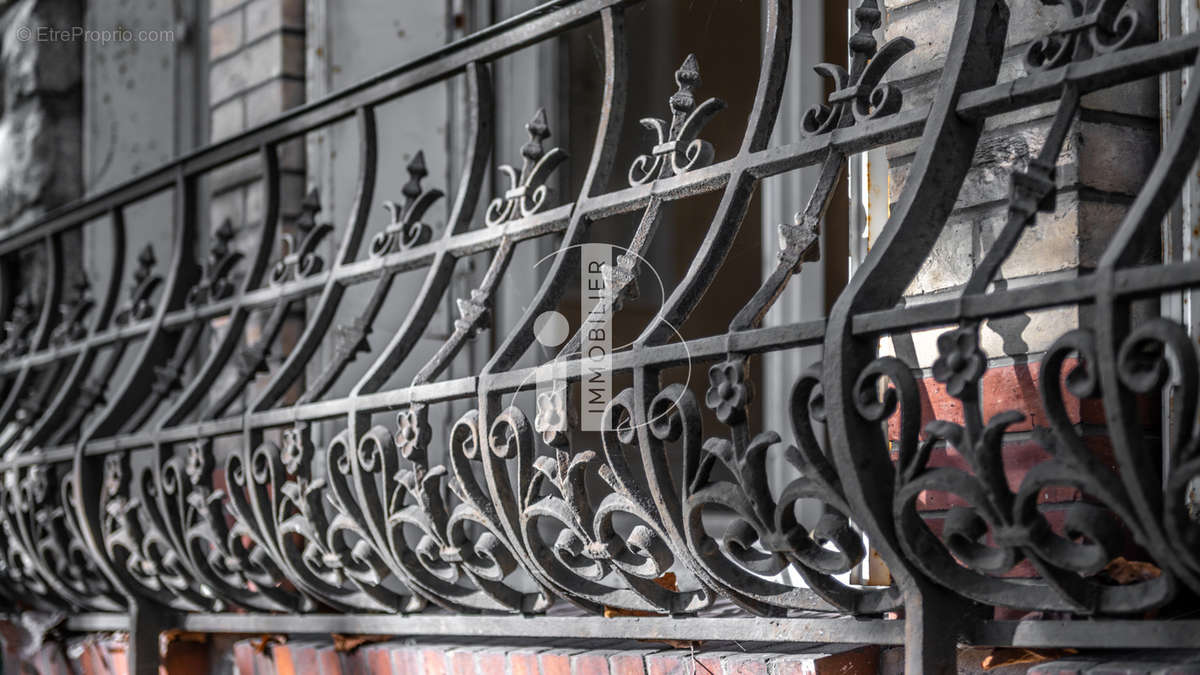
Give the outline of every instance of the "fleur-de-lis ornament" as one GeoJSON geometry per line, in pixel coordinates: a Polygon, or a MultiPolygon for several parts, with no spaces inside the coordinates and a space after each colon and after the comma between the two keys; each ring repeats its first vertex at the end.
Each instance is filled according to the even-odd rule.
{"type": "Polygon", "coordinates": [[[714,150],[710,143],[698,138],[700,131],[715,114],[725,108],[726,104],[721,99],[709,98],[697,106],[695,92],[701,83],[698,61],[694,54],[689,54],[674,75],[678,90],[668,99],[672,115],[670,122],[657,118],[644,118],[640,120],[641,125],[655,133],[657,141],[650,154],[637,157],[629,169],[630,185],[639,185],[705,166],[712,161],[714,150]]]}
{"type": "Polygon", "coordinates": [[[1067,5],[1072,17],[1063,23],[1057,31],[1030,44],[1025,57],[1026,66],[1035,71],[1049,70],[1071,62],[1087,59],[1093,55],[1109,53],[1152,40],[1157,36],[1155,21],[1147,20],[1137,8],[1128,5],[1127,0],[1041,0],[1046,5],[1067,5]]]}
{"type": "Polygon", "coordinates": [[[520,173],[511,165],[500,165],[499,170],[507,176],[511,186],[503,196],[492,200],[485,215],[485,222],[490,226],[497,226],[514,219],[527,217],[537,212],[544,205],[550,189],[545,183],[550,175],[567,157],[567,153],[556,146],[547,151],[543,147],[544,141],[551,136],[544,108],[539,108],[532,119],[526,126],[530,139],[521,149],[523,162],[520,173]]]}
{"type": "Polygon", "coordinates": [[[290,233],[284,234],[281,241],[285,253],[283,258],[276,263],[272,270],[271,277],[272,283],[277,284],[312,276],[320,272],[325,261],[316,253],[316,248],[327,235],[333,231],[333,226],[328,223],[317,223],[315,216],[322,210],[318,189],[312,188],[301,204],[301,213],[297,218],[295,224],[300,233],[299,244],[296,236],[290,233]]]}
{"type": "Polygon", "coordinates": [[[198,306],[209,302],[222,300],[231,296],[234,292],[234,286],[228,277],[234,266],[244,256],[241,252],[230,248],[230,243],[236,234],[231,219],[225,218],[213,234],[213,243],[209,250],[209,255],[204,264],[202,277],[199,283],[189,291],[187,301],[190,306],[198,306]]]}
{"type": "Polygon", "coordinates": [[[419,182],[428,175],[423,151],[418,151],[407,167],[409,180],[402,189],[404,200],[402,205],[389,200],[382,205],[391,215],[391,222],[384,231],[374,237],[371,244],[371,255],[382,256],[400,249],[407,249],[427,243],[432,235],[432,228],[421,220],[426,212],[444,193],[438,189],[423,190],[419,182]]]}
{"type": "Polygon", "coordinates": [[[62,304],[60,308],[61,319],[51,335],[51,343],[55,345],[61,345],[80,340],[86,337],[87,329],[84,319],[90,310],[94,307],[94,303],[90,296],[90,284],[85,276],[81,275],[74,285],[74,293],[69,301],[62,304]]]}
{"type": "Polygon", "coordinates": [[[138,265],[134,273],[134,285],[130,291],[129,297],[126,302],[118,312],[115,318],[116,325],[125,325],[135,321],[145,320],[153,314],[153,308],[150,299],[154,291],[162,281],[161,276],[152,274],[157,261],[152,244],[147,244],[138,255],[138,265]]]}
{"type": "Polygon", "coordinates": [[[906,37],[892,38],[877,51],[873,31],[881,25],[881,13],[875,0],[865,0],[855,10],[857,32],[850,38],[851,66],[849,71],[836,64],[822,63],[814,66],[814,70],[833,81],[836,89],[828,96],[828,103],[815,106],[806,113],[802,121],[803,130],[810,135],[820,135],[841,127],[851,126],[859,121],[887,116],[899,111],[902,104],[902,93],[895,85],[882,82],[884,75],[900,58],[915,48],[913,41],[906,37]]]}

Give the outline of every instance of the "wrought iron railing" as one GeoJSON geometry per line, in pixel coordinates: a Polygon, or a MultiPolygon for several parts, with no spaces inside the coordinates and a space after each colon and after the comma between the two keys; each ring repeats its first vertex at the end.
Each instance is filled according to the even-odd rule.
{"type": "MultiPolygon", "coordinates": [[[[1068,3],[1073,22],[1030,48],[1025,75],[997,84],[1009,16],[1001,0],[963,0],[933,101],[905,107],[885,71],[914,47],[905,37],[876,46],[877,2],[860,2],[848,69],[824,67],[836,91],[805,118],[806,140],[770,146],[789,54],[792,2],[769,2],[757,93],[736,155],[717,163],[699,132],[721,103],[696,97],[699,73],[690,59],[679,69],[669,119],[652,122],[660,141],[629,167],[613,167],[629,82],[622,0],[555,1],[23,227],[0,232],[0,255],[44,255],[40,307],[9,291],[3,363],[2,591],[13,607],[70,609],[73,630],[132,629],[139,665],[156,658],[155,631],[330,632],[829,641],[906,644],[909,668],[947,669],[956,642],[1042,646],[1187,645],[1200,624],[1158,608],[1194,604],[1200,585],[1200,525],[1188,515],[1186,488],[1199,473],[1196,346],[1183,327],[1163,318],[1130,323],[1133,302],[1200,284],[1198,263],[1139,264],[1137,237],[1157,232],[1200,151],[1200,88],[1187,91],[1156,164],[1092,274],[992,291],[1000,265],[1055,192],[1054,166],[1083,94],[1193,65],[1200,43],[1196,33],[1155,42],[1153,20],[1112,0],[1068,3]],[[535,340],[534,319],[559,305],[593,221],[618,214],[641,214],[629,249],[644,254],[664,204],[709,192],[721,199],[689,268],[629,351],[613,354],[611,368],[633,379],[607,406],[601,449],[572,448],[565,382],[541,393],[534,422],[510,398],[537,370],[519,365],[535,340]],[[581,190],[574,200],[552,207],[544,183],[566,155],[546,146],[546,119],[534,118],[509,190],[479,209],[491,163],[491,61],[590,20],[602,25],[605,76],[602,107],[581,190]],[[761,319],[817,243],[823,214],[849,154],[919,136],[921,144],[887,224],[827,319],[763,329],[761,319]],[[898,304],[948,219],[987,118],[1050,101],[1058,106],[1043,148],[1013,179],[1008,221],[961,293],[914,307],[898,304]],[[423,186],[424,168],[416,162],[386,230],[366,231],[376,186],[376,106],[431,83],[460,75],[469,85],[469,137],[446,228],[434,232],[421,217],[442,192],[423,186]],[[1090,324],[1062,335],[1041,360],[1048,460],[1030,471],[1015,493],[1006,482],[999,444],[1015,413],[983,419],[981,321],[1062,305],[1090,307],[1090,324]],[[795,223],[781,226],[778,263],[723,334],[680,342],[671,331],[694,310],[724,259],[760,179],[816,165],[821,177],[795,223]],[[280,144],[353,117],[360,139],[357,195],[333,259],[322,260],[318,242],[332,234],[312,194],[285,256],[280,257],[280,144]],[[261,161],[267,206],[254,250],[237,252],[227,229],[215,231],[207,261],[194,261],[199,185],[205,173],[251,155],[261,161]],[[445,380],[443,369],[484,325],[517,242],[553,235],[562,244],[523,316],[478,374],[445,380]],[[777,432],[750,428],[746,367],[753,354],[823,344],[825,358],[796,381],[789,404],[796,446],[782,448],[777,432]],[[933,374],[961,404],[965,423],[935,422],[922,433],[913,364],[878,354],[880,336],[945,326],[933,374]],[[458,302],[460,319],[410,386],[386,387],[447,295],[456,262],[483,252],[492,257],[479,286],[458,302]],[[113,271],[135,257],[133,282],[114,273],[102,289],[65,291],[64,238],[95,221],[110,229],[113,271]],[[170,253],[126,251],[125,208],[162,193],[174,196],[170,253]],[[1169,386],[1182,413],[1170,444],[1167,475],[1137,416],[1138,399],[1169,386]],[[328,393],[384,310],[406,317],[348,396],[328,393]],[[1083,444],[1065,406],[1068,398],[1100,401],[1119,468],[1110,470],[1083,444]],[[1130,585],[1105,584],[1095,575],[1129,536],[1160,572],[1130,585]],[[1066,527],[1051,527],[1036,506],[1039,488],[1074,486],[1092,498],[1069,506],[1066,527]],[[429,460],[430,410],[455,400],[472,407],[447,432],[442,465],[429,460]],[[951,492],[966,501],[935,535],[914,505],[920,492],[951,492]],[[291,306],[306,306],[306,326],[280,366],[261,372],[291,306]],[[888,566],[891,586],[858,585],[846,579],[867,553],[860,531],[888,566]],[[662,371],[687,361],[710,366],[705,392],[662,382],[662,371]],[[386,290],[398,273],[426,273],[412,304],[389,307],[386,290]],[[1049,611],[1093,620],[993,621],[999,607],[1049,611]],[[779,490],[769,487],[766,455],[778,452],[802,475],[779,490]],[[971,471],[928,467],[929,451],[942,442],[962,453],[971,471]],[[371,293],[357,320],[336,326],[335,313],[350,288],[371,293]],[[258,343],[238,346],[252,312],[265,314],[258,343]],[[819,500],[820,522],[798,523],[796,503],[819,500]],[[311,430],[324,422],[341,430],[325,447],[314,447],[311,430]],[[324,341],[334,345],[317,377],[305,372],[324,341]],[[212,445],[223,438],[238,446],[216,467],[212,445]],[[1033,563],[1035,579],[1005,576],[1022,559],[1033,563]],[[711,533],[705,510],[722,512],[729,527],[711,533]],[[612,170],[628,171],[627,187],[607,191],[612,170]],[[701,430],[703,406],[721,425],[701,430]]],[[[606,270],[608,289],[596,312],[617,311],[641,263],[629,254],[606,270]]],[[[567,379],[579,377],[578,336],[561,347],[567,379]]]]}

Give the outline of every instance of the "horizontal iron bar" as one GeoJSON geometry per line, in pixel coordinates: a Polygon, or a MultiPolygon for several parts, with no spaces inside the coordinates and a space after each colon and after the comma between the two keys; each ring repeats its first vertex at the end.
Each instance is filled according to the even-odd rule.
{"type": "MultiPolygon", "coordinates": [[[[334,399],[194,424],[179,425],[168,429],[95,440],[88,444],[87,454],[96,455],[151,446],[157,442],[177,442],[238,433],[247,428],[266,428],[304,421],[331,419],[353,412],[372,413],[395,409],[413,402],[434,403],[472,397],[478,392],[481,378],[470,376],[359,397],[334,399]]],[[[1089,303],[1096,292],[1094,277],[1085,276],[975,296],[956,297],[909,307],[865,313],[854,318],[853,329],[857,335],[903,332],[951,324],[963,319],[997,318],[1027,311],[1089,303]]],[[[727,352],[761,353],[819,342],[825,333],[823,319],[651,347],[637,352],[614,352],[611,371],[624,372],[640,365],[666,368],[692,362],[702,363],[714,360],[727,352]]],[[[1181,288],[1200,286],[1200,260],[1120,270],[1116,276],[1115,289],[1119,295],[1138,297],[1181,288]]],[[[75,453],[71,446],[63,446],[34,452],[0,462],[0,471],[22,466],[70,461],[75,453]]],[[[489,391],[512,393],[533,380],[537,366],[496,374],[489,379],[489,391]]],[[[567,373],[577,370],[578,360],[567,360],[567,373]]]]}
{"type": "MultiPolygon", "coordinates": [[[[864,620],[845,618],[711,618],[560,616],[481,616],[434,614],[409,615],[354,615],[332,614],[281,615],[259,614],[186,614],[179,617],[179,628],[192,632],[256,634],[321,633],[404,635],[537,637],[560,638],[756,641],[875,644],[896,645],[903,644],[904,621],[864,620]]],[[[84,614],[68,618],[67,628],[78,631],[127,630],[128,618],[122,615],[84,614]]]]}
{"type": "Polygon", "coordinates": [[[963,94],[956,105],[959,115],[979,119],[1054,100],[1060,96],[1064,85],[1069,83],[1078,84],[1082,93],[1099,90],[1164,72],[1191,66],[1200,47],[1200,32],[1193,32],[1181,36],[1098,56],[1044,72],[1038,72],[985,88],[963,94]]]}
{"type": "MultiPolygon", "coordinates": [[[[903,645],[903,620],[832,618],[747,618],[667,617],[461,616],[440,614],[378,615],[309,614],[301,615],[225,614],[181,614],[179,628],[193,632],[247,634],[328,633],[403,635],[539,637],[564,638],[769,641],[903,645]]],[[[1105,620],[1065,620],[987,621],[967,626],[961,643],[976,646],[1007,646],[1031,648],[1062,647],[1112,649],[1194,647],[1200,631],[1200,621],[1105,620]]],[[[128,616],[117,614],[80,614],[67,619],[68,630],[84,632],[128,630],[128,616]]]]}
{"type": "MultiPolygon", "coordinates": [[[[180,442],[197,438],[236,434],[248,428],[267,428],[289,424],[297,420],[312,421],[335,418],[353,412],[375,413],[393,409],[415,402],[434,403],[472,397],[479,390],[480,380],[476,375],[359,397],[335,399],[193,424],[180,425],[168,429],[95,440],[88,444],[87,454],[94,455],[151,446],[157,442],[180,442]]],[[[860,335],[905,332],[955,323],[959,320],[997,318],[1027,311],[1089,303],[1096,291],[1093,277],[1085,276],[975,296],[956,297],[909,307],[865,313],[854,318],[853,331],[860,335]]],[[[759,353],[819,342],[824,336],[824,320],[816,320],[652,347],[638,351],[613,353],[612,372],[624,372],[640,365],[666,368],[692,362],[701,363],[712,361],[729,351],[759,353]]],[[[1181,288],[1200,286],[1200,260],[1120,270],[1116,276],[1116,291],[1121,295],[1138,297],[1181,288]]],[[[71,446],[64,446],[30,453],[0,462],[0,471],[27,465],[70,461],[75,453],[71,446]]],[[[489,379],[489,391],[512,393],[533,380],[537,366],[496,374],[489,379]]],[[[577,371],[578,360],[567,360],[567,373],[577,371]]]]}
{"type": "MultiPolygon", "coordinates": [[[[287,425],[297,421],[314,421],[337,418],[353,412],[373,413],[396,409],[414,402],[433,403],[472,397],[479,391],[480,379],[477,375],[371,394],[357,398],[339,398],[193,424],[180,425],[159,431],[151,431],[94,440],[87,444],[86,453],[90,456],[153,446],[157,443],[185,442],[198,438],[237,434],[247,427],[258,429],[287,425]]],[[[750,354],[817,343],[824,336],[824,320],[813,321],[756,329],[727,336],[721,335],[647,348],[635,352],[631,350],[614,353],[612,357],[613,372],[629,371],[638,366],[649,365],[664,368],[689,363],[703,363],[715,360],[730,350],[750,354]]],[[[0,471],[22,466],[72,461],[74,454],[74,447],[62,446],[33,452],[0,462],[0,471]]],[[[538,367],[531,367],[492,375],[489,380],[489,392],[512,393],[522,389],[530,390],[538,367]]],[[[569,380],[578,379],[579,359],[565,361],[569,380]]]]}
{"type": "MultiPolygon", "coordinates": [[[[1089,304],[1097,292],[1094,276],[1083,276],[984,294],[952,298],[911,306],[863,313],[853,318],[853,330],[856,335],[905,331],[955,323],[962,319],[999,318],[1022,312],[1068,305],[1089,304]]],[[[1200,287],[1200,260],[1130,268],[1117,271],[1113,288],[1118,297],[1144,297],[1164,292],[1200,287]]]]}
{"type": "Polygon", "coordinates": [[[1029,620],[1025,621],[996,621],[984,622],[972,628],[966,638],[970,644],[984,646],[1009,646],[1031,648],[1066,647],[1095,649],[1194,648],[1200,643],[1200,620],[1173,621],[1169,620],[1029,620]]]}

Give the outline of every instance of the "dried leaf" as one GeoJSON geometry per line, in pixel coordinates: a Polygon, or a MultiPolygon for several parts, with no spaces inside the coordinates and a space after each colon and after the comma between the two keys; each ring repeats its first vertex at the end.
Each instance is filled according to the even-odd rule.
{"type": "MultiPolygon", "coordinates": [[[[647,617],[660,616],[658,612],[654,612],[639,610],[631,610],[604,606],[604,618],[625,617],[647,617]]],[[[678,592],[675,573],[668,572],[652,581],[658,585],[671,592],[678,592]]]]}
{"type": "Polygon", "coordinates": [[[1151,563],[1138,561],[1132,561],[1120,556],[1111,560],[1102,572],[1118,585],[1126,585],[1155,579],[1161,576],[1162,570],[1151,563]]]}
{"type": "Polygon", "coordinates": [[[1032,664],[1061,659],[1079,652],[1074,649],[1037,649],[1015,648],[996,648],[991,650],[987,656],[982,659],[981,668],[986,671],[1005,666],[1025,664],[1032,664]]]}
{"type": "Polygon", "coordinates": [[[350,652],[365,644],[381,642],[388,640],[390,636],[382,635],[353,635],[331,634],[335,651],[340,652],[350,652]]]}
{"type": "Polygon", "coordinates": [[[278,635],[262,634],[258,642],[254,647],[256,653],[261,654],[265,654],[268,647],[272,644],[286,644],[286,636],[278,635]]]}
{"type": "Polygon", "coordinates": [[[663,575],[655,579],[654,582],[669,591],[678,592],[678,589],[676,581],[676,576],[673,572],[668,572],[663,575]]]}

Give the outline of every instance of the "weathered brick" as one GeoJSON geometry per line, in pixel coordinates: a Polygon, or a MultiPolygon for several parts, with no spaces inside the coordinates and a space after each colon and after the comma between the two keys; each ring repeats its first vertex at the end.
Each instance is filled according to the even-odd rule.
{"type": "Polygon", "coordinates": [[[969,279],[975,264],[974,240],[975,236],[975,227],[973,222],[965,221],[952,222],[942,231],[914,280],[906,291],[907,295],[917,295],[962,285],[969,279]]]}
{"type": "Polygon", "coordinates": [[[239,96],[226,101],[210,110],[210,137],[213,142],[217,142],[238,134],[246,128],[245,107],[245,97],[239,96]]]}
{"type": "Polygon", "coordinates": [[[1150,172],[1158,153],[1159,133],[1157,125],[1143,127],[1103,122],[1081,123],[1081,141],[1087,152],[1079,152],[1079,183],[1110,193],[1136,194],[1141,188],[1145,178],[1150,172]]]}
{"type": "Polygon", "coordinates": [[[609,660],[614,653],[612,650],[594,649],[580,652],[572,655],[571,660],[572,675],[608,675],[610,671],[609,660]]]}
{"type": "Polygon", "coordinates": [[[209,71],[210,101],[221,102],[239,93],[278,77],[285,76],[304,77],[303,37],[286,33],[279,33],[264,38],[213,65],[209,71]]]}
{"type": "Polygon", "coordinates": [[[342,675],[347,672],[347,666],[344,662],[343,654],[334,649],[333,645],[327,645],[319,649],[317,654],[319,670],[320,675],[342,675]]]}
{"type": "MultiPolygon", "coordinates": [[[[1106,119],[1091,120],[1083,119],[1074,123],[1056,160],[1056,183],[1062,191],[1080,185],[1107,193],[1136,194],[1158,152],[1152,125],[1122,124],[1106,119]]],[[[965,176],[954,206],[956,211],[983,205],[995,205],[998,210],[1005,211],[1011,190],[1011,176],[1014,171],[1023,171],[1034,156],[1040,152],[1051,124],[1054,110],[1047,110],[1045,116],[991,129],[982,135],[974,153],[973,164],[965,176]]],[[[908,160],[920,145],[911,141],[889,146],[890,173],[889,200],[894,203],[904,191],[910,167],[908,160]]]]}
{"type": "Polygon", "coordinates": [[[210,201],[209,228],[210,232],[219,228],[224,221],[228,220],[234,227],[236,231],[245,225],[245,192],[241,190],[234,190],[212,197],[210,201]]]}
{"type": "Polygon", "coordinates": [[[538,663],[541,675],[571,675],[571,659],[574,654],[573,650],[560,648],[544,651],[538,654],[538,663]]]}
{"type": "Polygon", "coordinates": [[[477,672],[481,675],[493,673],[502,674],[507,673],[508,653],[507,649],[501,648],[491,648],[479,651],[476,655],[476,664],[477,672]]]}
{"type": "Polygon", "coordinates": [[[392,655],[390,647],[385,644],[371,644],[358,648],[366,653],[366,661],[370,669],[370,673],[389,673],[392,669],[392,655]]]}
{"type": "Polygon", "coordinates": [[[422,649],[419,645],[390,643],[386,645],[390,654],[391,672],[397,675],[416,675],[423,672],[422,661],[422,649]]]}
{"type": "Polygon", "coordinates": [[[209,5],[210,17],[217,17],[241,6],[246,0],[210,0],[209,5]]]}
{"type": "Polygon", "coordinates": [[[297,668],[294,662],[291,648],[286,644],[272,646],[271,657],[273,662],[275,675],[296,675],[300,672],[297,668]]]}
{"type": "Polygon", "coordinates": [[[284,29],[303,30],[305,25],[305,8],[303,0],[251,0],[245,5],[246,25],[246,41],[251,42],[267,34],[284,29]]]}
{"type": "Polygon", "coordinates": [[[438,646],[424,645],[420,652],[421,665],[424,673],[432,675],[444,675],[449,672],[446,660],[446,650],[444,646],[438,646]]]}
{"type": "Polygon", "coordinates": [[[476,671],[476,656],[474,650],[460,647],[448,651],[445,657],[447,664],[447,672],[453,675],[475,675],[476,671]]]}
{"type": "Polygon", "coordinates": [[[789,654],[772,659],[771,666],[774,675],[874,675],[878,672],[879,658],[879,648],[875,646],[860,646],[835,649],[827,647],[820,648],[822,653],[802,654],[789,654]]]}
{"type": "Polygon", "coordinates": [[[255,647],[254,643],[249,640],[243,640],[234,645],[235,662],[239,675],[254,675],[255,647]]]}
{"type": "Polygon", "coordinates": [[[767,655],[748,652],[746,653],[734,653],[722,660],[725,675],[769,675],[769,669],[767,655]]]}
{"type": "Polygon", "coordinates": [[[274,673],[275,669],[274,661],[271,652],[272,647],[268,644],[267,648],[262,651],[255,650],[253,661],[254,665],[253,668],[256,675],[262,675],[274,673]]]}
{"type": "Polygon", "coordinates": [[[627,650],[613,655],[609,658],[610,672],[613,675],[646,675],[645,657],[655,652],[649,651],[637,651],[627,650]]]}
{"type": "Polygon", "coordinates": [[[237,50],[244,44],[244,14],[240,9],[213,19],[209,26],[209,57],[211,61],[215,61],[237,50]]]}
{"type": "Polygon", "coordinates": [[[508,659],[509,675],[539,675],[540,671],[538,658],[540,650],[532,649],[516,649],[509,653],[508,659]]]}
{"type": "Polygon", "coordinates": [[[647,655],[645,659],[647,675],[682,675],[692,673],[694,665],[691,661],[691,652],[687,650],[670,650],[647,655]]]}
{"type": "MultiPolygon", "coordinates": [[[[280,212],[286,218],[297,214],[304,194],[306,193],[304,176],[296,172],[281,172],[280,179],[280,212]]],[[[260,225],[264,216],[264,203],[263,182],[249,172],[252,167],[246,167],[248,172],[244,175],[252,181],[245,185],[245,222],[248,227],[255,228],[260,225]]]]}
{"type": "Polygon", "coordinates": [[[278,78],[266,82],[246,93],[246,126],[250,127],[258,125],[277,117],[281,112],[304,103],[305,97],[305,86],[302,80],[278,78]]]}

